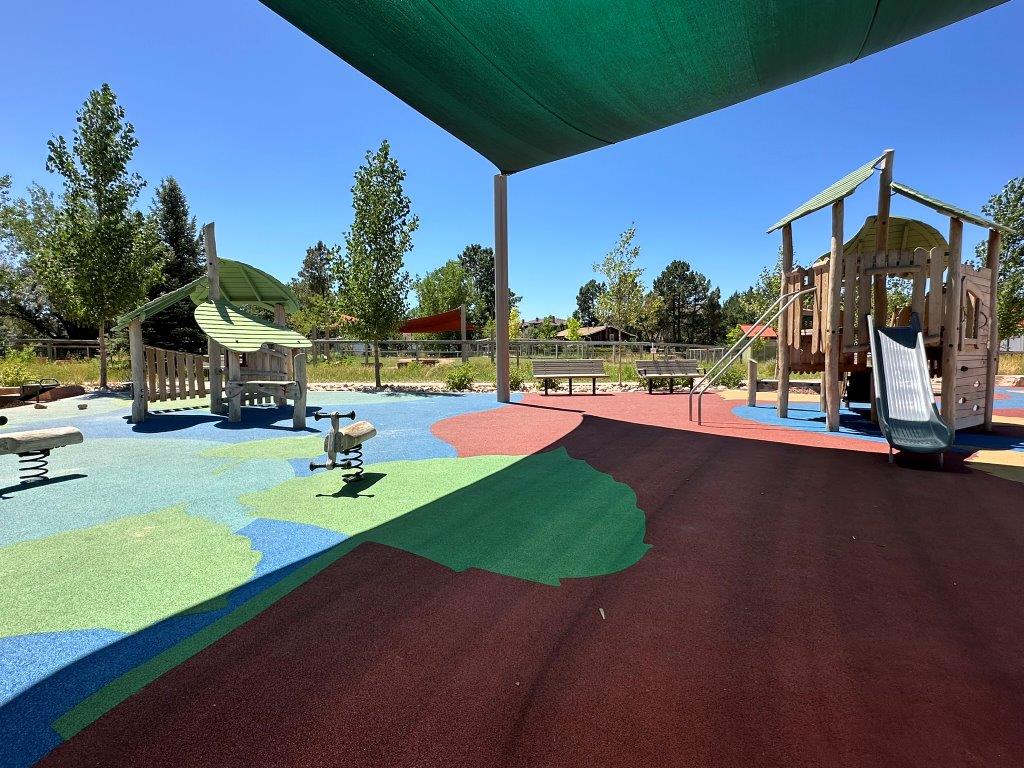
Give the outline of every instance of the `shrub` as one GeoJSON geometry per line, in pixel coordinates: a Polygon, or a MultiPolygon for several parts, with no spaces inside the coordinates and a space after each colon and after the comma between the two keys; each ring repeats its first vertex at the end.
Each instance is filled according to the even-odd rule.
{"type": "Polygon", "coordinates": [[[528,377],[527,372],[520,366],[511,366],[509,372],[509,385],[511,390],[517,391],[522,389],[528,377]]]}
{"type": "Polygon", "coordinates": [[[28,347],[23,349],[9,349],[0,360],[0,386],[20,386],[33,377],[31,373],[36,361],[34,351],[28,347]]]}
{"type": "Polygon", "coordinates": [[[445,374],[445,383],[448,389],[456,391],[462,391],[470,389],[474,381],[474,371],[472,365],[461,363],[449,367],[445,374]]]}
{"type": "Polygon", "coordinates": [[[738,388],[742,382],[746,380],[746,371],[743,365],[735,364],[723,372],[718,379],[717,383],[730,389],[738,388]]]}

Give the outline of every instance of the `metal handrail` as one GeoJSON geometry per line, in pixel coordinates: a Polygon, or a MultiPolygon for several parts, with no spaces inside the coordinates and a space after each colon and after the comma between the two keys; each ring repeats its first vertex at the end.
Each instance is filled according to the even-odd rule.
{"type": "MultiPolygon", "coordinates": [[[[715,365],[705,374],[698,392],[698,424],[702,425],[702,398],[708,388],[714,384],[746,351],[767,329],[769,321],[774,322],[799,298],[805,294],[815,291],[815,286],[785,294],[781,294],[758,319],[755,323],[758,332],[752,336],[745,335],[738,339],[715,365]]],[[[692,398],[695,392],[691,389],[689,396],[689,407],[690,419],[692,422],[692,398]]],[[[785,343],[780,339],[780,343],[785,343]]]]}

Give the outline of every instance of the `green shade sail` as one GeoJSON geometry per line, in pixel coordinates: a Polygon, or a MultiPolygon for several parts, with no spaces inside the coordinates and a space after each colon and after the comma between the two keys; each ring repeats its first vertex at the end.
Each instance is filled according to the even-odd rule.
{"type": "Polygon", "coordinates": [[[277,326],[272,323],[247,313],[227,300],[222,299],[215,301],[210,300],[200,303],[195,310],[195,318],[199,326],[210,338],[231,351],[242,353],[259,351],[263,344],[273,344],[291,348],[308,348],[312,346],[310,341],[300,334],[288,328],[277,326]]]}
{"type": "Polygon", "coordinates": [[[295,0],[261,0],[268,7],[508,173],[518,171],[623,140],[710,112],[845,64],[1000,4],[1000,0],[614,0],[295,0]]]}
{"type": "MultiPolygon", "coordinates": [[[[221,290],[221,297],[236,305],[256,305],[272,309],[275,304],[281,303],[287,312],[299,311],[299,302],[289,287],[269,274],[242,262],[219,259],[219,279],[221,290]]],[[[111,330],[115,331],[128,326],[135,319],[145,320],[188,296],[197,305],[209,298],[209,278],[205,275],[177,289],[152,300],[134,310],[119,317],[111,330]]]]}
{"type": "Polygon", "coordinates": [[[820,192],[773,225],[766,232],[770,233],[802,217],[832,204],[852,194],[857,188],[862,183],[872,175],[876,166],[882,161],[884,155],[876,158],[850,173],[820,192]]]}
{"type": "Polygon", "coordinates": [[[893,191],[945,215],[958,218],[984,228],[998,230],[1005,234],[1012,234],[1014,230],[953,205],[929,196],[906,185],[893,181],[891,187],[893,191]]]}

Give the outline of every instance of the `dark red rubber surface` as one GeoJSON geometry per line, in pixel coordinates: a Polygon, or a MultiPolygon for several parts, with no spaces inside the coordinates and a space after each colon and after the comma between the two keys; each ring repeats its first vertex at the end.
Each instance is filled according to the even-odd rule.
{"type": "Polygon", "coordinates": [[[457,574],[411,554],[377,545],[362,545],[259,616],[142,691],[47,757],[47,766],[876,766],[1018,766],[1024,763],[1024,506],[1021,485],[956,466],[940,474],[928,458],[891,468],[872,443],[727,423],[727,408],[712,406],[714,426],[700,432],[677,429],[685,397],[529,397],[527,404],[452,420],[434,432],[457,431],[460,452],[517,452],[557,445],[635,488],[653,550],[626,572],[549,587],[478,571],[457,574]]]}

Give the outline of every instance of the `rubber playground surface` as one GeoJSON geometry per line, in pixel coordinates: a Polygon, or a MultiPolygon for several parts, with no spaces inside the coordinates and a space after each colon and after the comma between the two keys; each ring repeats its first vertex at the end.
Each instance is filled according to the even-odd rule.
{"type": "Polygon", "coordinates": [[[239,425],[198,408],[167,409],[132,427],[125,399],[94,396],[8,411],[8,431],[74,424],[86,441],[51,453],[51,483],[17,486],[15,457],[4,457],[0,516],[0,766],[413,766],[623,766],[1024,765],[1024,485],[1024,389],[997,392],[994,432],[962,432],[941,473],[933,457],[901,457],[890,467],[879,432],[856,411],[844,411],[840,434],[827,434],[816,398],[793,397],[790,420],[778,420],[771,403],[707,396],[702,428],[688,420],[686,394],[524,395],[502,407],[489,395],[310,393],[310,410],[352,410],[380,432],[366,447],[365,479],[345,486],[338,472],[309,473],[308,462],[320,456],[326,420],[295,433],[289,409],[247,408],[239,425]]]}

